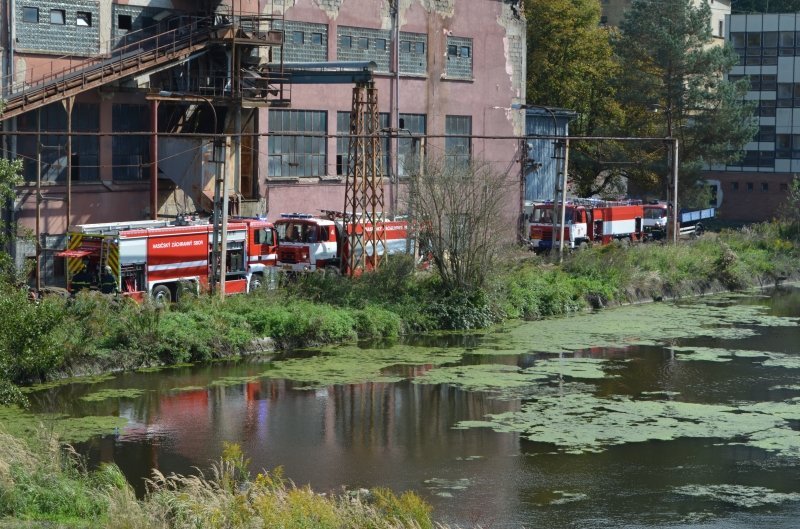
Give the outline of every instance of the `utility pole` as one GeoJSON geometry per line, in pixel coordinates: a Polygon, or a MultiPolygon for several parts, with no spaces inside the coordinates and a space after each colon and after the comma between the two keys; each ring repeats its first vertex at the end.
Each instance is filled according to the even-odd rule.
{"type": "Polygon", "coordinates": [[[565,228],[566,194],[568,175],[570,141],[568,137],[564,141],[564,158],[561,188],[562,193],[561,198],[560,226],[559,245],[559,263],[563,262],[565,228]]]}

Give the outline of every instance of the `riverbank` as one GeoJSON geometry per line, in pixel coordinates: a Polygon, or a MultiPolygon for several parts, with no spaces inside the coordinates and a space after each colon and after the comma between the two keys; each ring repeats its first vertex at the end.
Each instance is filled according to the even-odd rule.
{"type": "Polygon", "coordinates": [[[278,527],[289,529],[352,529],[368,527],[391,529],[434,529],[430,506],[412,492],[397,495],[386,489],[365,490],[337,495],[318,495],[306,487],[297,487],[283,477],[280,471],[251,474],[247,461],[238,445],[227,445],[221,457],[212,466],[209,476],[164,476],[156,471],[148,484],[148,495],[139,500],[117,465],[103,465],[95,471],[88,472],[77,453],[63,450],[57,442],[45,437],[24,442],[0,431],[0,527],[47,527],[82,528],[113,527],[120,529],[146,528],[151,529],[215,528],[278,527]]]}
{"type": "Polygon", "coordinates": [[[511,319],[533,320],[615,305],[771,284],[800,275],[800,245],[796,231],[778,223],[765,223],[737,230],[711,234],[679,244],[609,245],[568,254],[563,263],[512,248],[498,261],[497,271],[484,289],[472,291],[445,291],[433,273],[415,271],[412,262],[399,256],[377,271],[352,280],[336,276],[307,275],[278,289],[224,299],[188,296],[167,309],[85,293],[72,300],[46,298],[36,305],[29,302],[25,293],[8,287],[0,291],[0,313],[5,315],[0,324],[0,402],[25,402],[16,386],[62,377],[211,360],[265,350],[273,345],[278,350],[360,340],[393,340],[405,334],[441,330],[477,329],[511,319]]]}

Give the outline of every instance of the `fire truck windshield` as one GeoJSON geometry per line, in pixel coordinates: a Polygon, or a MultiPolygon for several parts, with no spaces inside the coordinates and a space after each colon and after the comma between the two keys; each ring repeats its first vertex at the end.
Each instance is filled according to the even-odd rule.
{"type": "Polygon", "coordinates": [[[644,208],[644,218],[649,219],[659,219],[667,216],[667,212],[665,208],[644,208]]]}
{"type": "Polygon", "coordinates": [[[553,223],[553,208],[536,208],[533,213],[533,217],[532,222],[537,223],[553,223]]]}
{"type": "Polygon", "coordinates": [[[279,222],[275,224],[280,242],[299,242],[312,243],[317,241],[317,225],[300,222],[279,222]]]}

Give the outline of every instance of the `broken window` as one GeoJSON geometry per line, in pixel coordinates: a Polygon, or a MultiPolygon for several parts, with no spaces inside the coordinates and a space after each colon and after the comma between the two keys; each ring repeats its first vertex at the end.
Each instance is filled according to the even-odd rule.
{"type": "Polygon", "coordinates": [[[118,15],[118,29],[123,30],[132,30],[132,15],[118,15]]]}
{"type": "Polygon", "coordinates": [[[269,110],[269,131],[276,133],[269,138],[268,148],[269,152],[269,163],[268,176],[273,177],[308,177],[323,176],[327,174],[327,166],[326,147],[327,139],[324,135],[327,131],[327,112],[323,111],[299,110],[269,110]],[[280,135],[281,132],[310,133],[314,135],[280,135]]]}
{"type": "Polygon", "coordinates": [[[472,52],[473,42],[471,38],[448,36],[447,41],[446,76],[451,79],[455,79],[472,80],[473,76],[472,59],[472,52]]]}
{"type": "Polygon", "coordinates": [[[92,25],[92,16],[91,12],[86,12],[78,11],[76,15],[76,26],[91,27],[92,25]]]}

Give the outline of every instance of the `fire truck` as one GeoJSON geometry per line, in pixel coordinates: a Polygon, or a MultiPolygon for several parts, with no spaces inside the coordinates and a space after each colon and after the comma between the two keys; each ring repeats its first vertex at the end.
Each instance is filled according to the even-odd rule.
{"type": "MultiPolygon", "coordinates": [[[[208,290],[214,226],[206,219],[180,218],[174,221],[157,220],[76,225],[69,230],[67,249],[57,255],[66,259],[67,288],[71,293],[83,287],[105,291],[110,284],[121,295],[143,300],[147,294],[158,303],[167,303],[178,298],[183,288],[196,292],[208,290]]],[[[276,263],[277,255],[277,235],[273,225],[262,219],[235,218],[229,221],[227,230],[226,293],[240,293],[252,291],[264,284],[276,263]]]]}
{"type": "MultiPolygon", "coordinates": [[[[644,205],[644,217],[643,226],[647,239],[658,240],[665,239],[669,220],[669,209],[667,203],[655,201],[644,205]]],[[[681,211],[679,219],[679,231],[680,235],[700,236],[705,230],[705,227],[702,221],[715,217],[716,212],[715,208],[708,208],[700,210],[681,211]]]]}
{"type": "MultiPolygon", "coordinates": [[[[342,261],[348,250],[348,234],[352,233],[352,225],[344,223],[344,214],[336,212],[326,212],[324,217],[298,213],[281,214],[280,218],[275,221],[279,241],[278,252],[278,268],[285,272],[307,272],[324,271],[338,274],[342,268],[342,261]]],[[[377,224],[377,229],[385,231],[386,247],[377,249],[378,255],[401,253],[406,251],[408,224],[404,219],[394,221],[382,221],[377,224]]],[[[366,249],[368,256],[373,255],[375,249],[368,245],[366,249]]],[[[374,229],[370,223],[363,228],[368,231],[374,229]]]]}
{"type": "MultiPolygon", "coordinates": [[[[567,202],[565,211],[564,246],[571,249],[590,244],[607,244],[615,240],[626,242],[643,240],[643,224],[644,210],[640,201],[606,201],[590,199],[577,199],[567,202]]],[[[560,217],[554,225],[554,215],[560,215],[560,208],[555,208],[553,201],[534,205],[532,211],[528,216],[528,234],[530,247],[535,251],[548,251],[554,242],[558,245],[560,233],[560,217]],[[554,226],[556,231],[553,239],[554,226]]]]}

